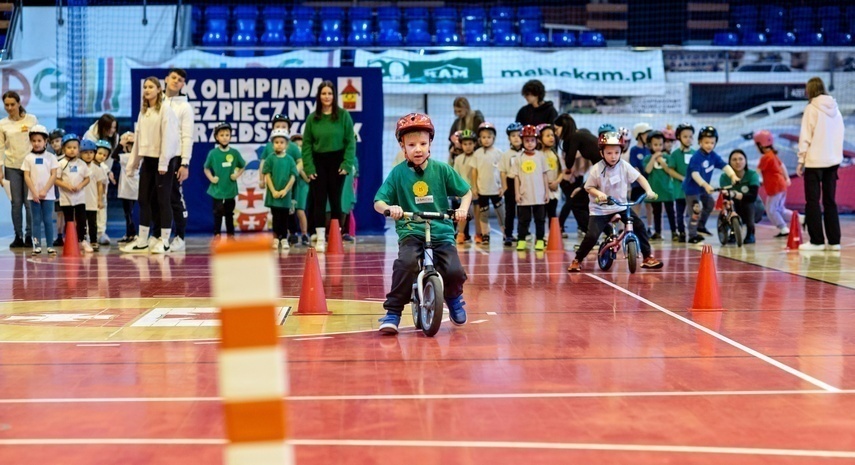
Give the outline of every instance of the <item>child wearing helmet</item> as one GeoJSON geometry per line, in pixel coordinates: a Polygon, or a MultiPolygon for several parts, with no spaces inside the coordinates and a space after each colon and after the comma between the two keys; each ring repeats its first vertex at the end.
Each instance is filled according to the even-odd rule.
{"type": "MultiPolygon", "coordinates": [[[[310,245],[308,233],[308,222],[306,212],[309,189],[309,179],[303,168],[303,164],[301,146],[294,140],[296,136],[289,138],[286,150],[286,154],[294,160],[297,169],[298,175],[289,197],[294,205],[294,209],[296,213],[296,220],[300,233],[291,235],[288,239],[290,244],[296,244],[299,240],[305,246],[310,245]]],[[[291,121],[285,114],[275,114],[272,119],[272,131],[283,130],[290,136],[291,121]]],[[[260,160],[259,172],[264,173],[264,165],[267,158],[275,153],[272,136],[261,155],[260,160]]],[[[263,174],[260,180],[260,187],[267,188],[263,174]]],[[[297,229],[291,226],[292,233],[297,229]]],[[[294,221],[293,217],[288,221],[294,221]]]]}
{"type": "Polygon", "coordinates": [[[671,125],[666,125],[666,128],[661,131],[664,137],[664,152],[669,155],[673,149],[673,144],[676,140],[676,133],[671,125]]]}
{"type": "Polygon", "coordinates": [[[463,153],[463,151],[460,140],[460,136],[463,131],[454,131],[449,137],[449,153],[448,164],[453,166],[455,161],[459,155],[463,153]]]}
{"type": "Polygon", "coordinates": [[[478,136],[481,147],[474,152],[475,166],[473,177],[474,182],[472,185],[473,197],[477,197],[480,216],[480,226],[482,233],[482,243],[489,244],[490,237],[489,214],[490,204],[492,204],[498,220],[500,230],[504,229],[505,212],[502,202],[502,197],[504,193],[502,189],[502,179],[500,168],[502,153],[494,147],[496,132],[495,126],[491,123],[485,122],[478,127],[478,136]]]}
{"type": "Polygon", "coordinates": [[[225,226],[228,237],[235,236],[234,212],[236,204],[235,198],[238,193],[238,187],[237,180],[244,170],[246,163],[239,152],[228,145],[231,138],[231,125],[227,123],[220,123],[214,129],[214,134],[217,144],[208,154],[204,166],[204,173],[210,182],[207,192],[213,199],[213,210],[214,220],[213,231],[215,239],[220,239],[223,220],[225,220],[225,226]]]}
{"type": "MultiPolygon", "coordinates": [[[[476,169],[474,154],[477,144],[477,136],[473,131],[466,129],[459,132],[459,137],[462,153],[455,158],[453,166],[455,171],[462,177],[472,186],[475,184],[474,174],[476,169]]],[[[462,244],[471,240],[469,229],[469,222],[465,219],[458,223],[458,229],[457,242],[462,244]]],[[[480,244],[482,240],[479,210],[471,212],[475,226],[475,242],[480,244]]],[[[477,201],[478,197],[476,192],[472,189],[473,201],[477,201]]]]}
{"type": "Polygon", "coordinates": [[[537,150],[537,129],[533,126],[527,125],[522,128],[521,133],[524,150],[519,158],[519,163],[513,167],[511,172],[515,179],[516,197],[518,207],[519,223],[517,247],[517,251],[524,251],[527,247],[526,238],[529,233],[529,229],[533,216],[535,225],[535,250],[544,250],[546,206],[549,200],[549,187],[548,174],[549,168],[546,158],[541,151],[537,150]]]}
{"type": "Polygon", "coordinates": [[[52,151],[58,158],[63,156],[62,151],[62,138],[66,135],[66,131],[60,128],[56,128],[49,133],[49,151],[52,151]]]}
{"type": "Polygon", "coordinates": [[[33,244],[32,255],[42,254],[42,244],[49,255],[55,255],[56,251],[52,248],[54,237],[54,226],[52,218],[56,196],[54,186],[57,174],[58,162],[55,155],[47,151],[47,144],[49,135],[46,128],[40,124],[29,129],[29,137],[32,148],[30,153],[26,156],[21,167],[28,190],[28,197],[33,223],[32,227],[33,233],[32,238],[33,244]],[[45,241],[41,242],[43,228],[45,241]]]}
{"type": "Polygon", "coordinates": [[[110,245],[110,237],[106,234],[107,220],[107,214],[108,210],[107,205],[108,200],[107,197],[108,186],[110,182],[116,185],[112,172],[112,167],[113,161],[110,157],[113,151],[112,145],[109,141],[101,139],[96,142],[95,162],[106,175],[102,182],[103,186],[103,190],[99,199],[99,209],[97,213],[97,231],[98,243],[101,245],[110,245]]]}
{"type": "Polygon", "coordinates": [[[698,136],[699,148],[692,157],[687,168],[687,174],[683,182],[683,189],[686,195],[687,204],[691,217],[689,224],[689,243],[698,243],[704,240],[698,233],[711,234],[706,228],[706,222],[714,207],[715,202],[710,194],[715,190],[710,183],[714,169],[722,169],[735,185],[739,179],[732,168],[714,151],[718,138],[717,130],[711,126],[706,126],[699,131],[698,136]]]}
{"type": "Polygon", "coordinates": [[[675,130],[675,136],[679,145],[673,151],[668,159],[668,168],[667,172],[671,177],[671,187],[674,194],[675,202],[675,215],[677,223],[678,236],[676,241],[684,244],[687,240],[685,224],[686,224],[685,218],[687,213],[686,204],[686,198],[682,184],[687,173],[688,164],[694,152],[691,147],[694,139],[694,127],[689,123],[680,123],[675,130]]]}
{"type": "Polygon", "coordinates": [[[289,213],[292,207],[292,190],[296,183],[299,173],[297,165],[292,155],[288,154],[289,138],[289,133],[287,129],[281,128],[271,131],[270,143],[273,149],[273,154],[268,156],[262,170],[261,175],[265,182],[266,192],[264,203],[271,211],[274,235],[273,248],[277,252],[280,248],[286,250],[290,248],[287,231],[288,225],[289,213]]]}
{"type": "Polygon", "coordinates": [[[625,203],[630,184],[637,181],[650,198],[656,199],[656,194],[641,173],[620,157],[626,140],[619,132],[608,132],[601,135],[598,142],[603,160],[595,164],[589,172],[585,187],[590,199],[589,206],[590,215],[587,232],[576,253],[574,260],[568,268],[568,272],[582,272],[581,262],[595,246],[600,235],[615,215],[620,215],[623,221],[627,222],[627,214],[632,215],[634,232],[637,237],[643,258],[642,268],[657,269],[663,266],[662,262],[653,257],[645,226],[636,213],[621,206],[605,204],[609,196],[625,203]]]}
{"type": "MultiPolygon", "coordinates": [[[[425,232],[423,224],[405,221],[403,217],[404,211],[419,212],[444,212],[450,208],[449,197],[459,197],[461,202],[454,215],[457,221],[465,219],[472,200],[471,185],[448,164],[430,161],[430,145],[436,132],[429,116],[422,114],[412,113],[400,118],[396,126],[396,138],[408,161],[395,166],[379,189],[374,199],[375,210],[382,214],[387,211],[396,222],[395,228],[398,235],[398,259],[393,263],[392,285],[384,303],[386,314],[380,321],[380,332],[387,334],[397,334],[403,308],[410,301],[413,283],[419,270],[418,262],[424,251],[425,232]]],[[[431,225],[431,236],[436,267],[444,281],[444,298],[449,310],[451,321],[458,326],[466,323],[466,313],[462,296],[466,274],[460,262],[454,240],[454,227],[451,220],[434,220],[431,225]]]]}
{"type": "Polygon", "coordinates": [[[59,164],[57,177],[55,182],[59,189],[60,196],[59,201],[66,222],[75,222],[78,243],[85,239],[86,217],[86,188],[90,182],[90,174],[87,164],[79,158],[80,139],[76,134],[68,133],[62,138],[61,149],[65,158],[59,164]]]}
{"type": "MultiPolygon", "coordinates": [[[[636,146],[632,147],[629,154],[629,162],[631,166],[644,175],[644,166],[643,159],[651,153],[647,144],[647,136],[652,131],[652,127],[649,123],[643,122],[633,126],[632,133],[633,138],[636,142],[636,146]]],[[[631,198],[635,199],[645,192],[638,182],[633,182],[631,189],[631,198]]],[[[649,222],[652,217],[652,207],[647,203],[647,219],[649,222]]],[[[640,216],[642,208],[642,204],[633,206],[633,210],[640,216]]]]}
{"type": "Polygon", "coordinates": [[[99,250],[100,246],[98,242],[97,227],[97,217],[101,204],[101,199],[104,193],[107,176],[104,171],[95,160],[95,154],[97,147],[94,142],[88,139],[83,139],[80,143],[80,159],[87,164],[90,178],[90,183],[85,187],[86,194],[85,203],[86,219],[86,223],[89,239],[81,241],[81,246],[85,252],[91,252],[99,250]]]}
{"type": "Polygon", "coordinates": [[[778,156],[777,151],[774,147],[774,140],[772,134],[767,130],[763,130],[754,134],[754,141],[761,155],[758,167],[763,179],[763,186],[766,192],[765,211],[773,225],[779,229],[779,233],[774,237],[785,237],[790,234],[789,226],[794,211],[785,208],[787,190],[791,183],[787,170],[778,156]]]}
{"type": "Polygon", "coordinates": [[[511,175],[511,170],[518,162],[520,153],[522,149],[522,140],[519,134],[523,127],[520,122],[515,122],[506,127],[506,133],[510,146],[510,148],[502,154],[499,165],[500,176],[504,195],[505,216],[504,227],[504,246],[511,246],[516,239],[513,234],[517,208],[516,204],[515,183],[514,179],[511,175]]]}
{"type": "Polygon", "coordinates": [[[673,196],[673,190],[671,184],[671,176],[667,173],[669,153],[665,149],[665,134],[659,131],[652,131],[648,136],[647,141],[652,155],[645,156],[643,166],[649,183],[658,196],[655,200],[645,200],[652,204],[654,233],[650,238],[651,241],[663,240],[662,233],[662,214],[663,206],[667,216],[673,239],[678,238],[675,218],[673,196]]]}

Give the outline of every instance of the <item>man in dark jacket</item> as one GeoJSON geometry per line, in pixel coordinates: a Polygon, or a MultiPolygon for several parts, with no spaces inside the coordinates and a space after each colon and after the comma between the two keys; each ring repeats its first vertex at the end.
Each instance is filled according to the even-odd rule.
{"type": "Polygon", "coordinates": [[[558,115],[552,101],[544,101],[546,91],[542,82],[538,80],[529,80],[523,87],[521,92],[528,103],[519,110],[516,117],[516,121],[524,125],[529,125],[536,126],[540,124],[552,124],[558,115]]]}

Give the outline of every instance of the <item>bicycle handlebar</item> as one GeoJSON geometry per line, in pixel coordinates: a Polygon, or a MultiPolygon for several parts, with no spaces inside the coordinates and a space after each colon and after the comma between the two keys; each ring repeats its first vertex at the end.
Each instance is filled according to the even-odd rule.
{"type": "Polygon", "coordinates": [[[628,202],[624,203],[619,201],[611,196],[608,197],[608,201],[604,204],[626,207],[631,207],[638,204],[642,203],[647,196],[644,192],[637,200],[633,202],[628,202]]]}
{"type": "MultiPolygon", "coordinates": [[[[450,209],[445,212],[403,212],[404,218],[419,220],[439,220],[454,219],[454,209],[450,209]]],[[[389,217],[392,213],[388,209],[384,211],[384,216],[389,217]]],[[[467,221],[472,219],[472,215],[467,212],[467,221]]]]}

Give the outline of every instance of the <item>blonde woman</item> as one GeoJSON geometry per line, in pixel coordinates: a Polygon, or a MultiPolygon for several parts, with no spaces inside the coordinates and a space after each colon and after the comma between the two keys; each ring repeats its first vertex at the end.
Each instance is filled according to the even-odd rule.
{"type": "MultiPolygon", "coordinates": [[[[462,96],[456,98],[453,102],[453,110],[456,118],[452,125],[449,134],[449,140],[455,132],[459,131],[468,130],[476,132],[480,124],[484,122],[484,115],[478,110],[473,111],[467,98],[462,96]]],[[[452,145],[450,143],[449,148],[449,152],[451,152],[452,145]]]]}
{"type": "Polygon", "coordinates": [[[0,167],[5,166],[5,173],[0,169],[0,182],[5,178],[9,181],[11,190],[12,221],[15,233],[15,240],[10,244],[10,248],[32,247],[31,220],[30,204],[26,201],[28,190],[24,180],[24,175],[21,169],[25,158],[31,151],[31,146],[29,138],[29,129],[38,124],[37,118],[26,112],[21,103],[21,98],[19,94],[13,91],[7,91],[2,95],[4,106],[8,116],[0,121],[0,167]],[[26,236],[24,236],[24,217],[21,212],[24,207],[26,214],[26,236]]]}
{"type": "Polygon", "coordinates": [[[137,120],[133,147],[128,162],[126,176],[133,177],[139,167],[139,193],[140,219],[139,234],[136,241],[128,244],[122,251],[132,253],[150,252],[155,253],[165,253],[169,251],[169,240],[171,228],[162,226],[172,226],[173,214],[171,206],[172,183],[176,181],[176,173],[181,163],[181,152],[178,120],[173,110],[163,102],[162,87],[158,77],[147,77],[143,85],[141,110],[137,120]],[[150,227],[152,223],[153,202],[157,202],[162,237],[149,239],[150,227]]]}

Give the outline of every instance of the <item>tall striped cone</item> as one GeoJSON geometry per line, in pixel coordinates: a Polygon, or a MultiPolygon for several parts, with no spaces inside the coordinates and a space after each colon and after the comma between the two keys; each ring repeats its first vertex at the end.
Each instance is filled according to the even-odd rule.
{"type": "Polygon", "coordinates": [[[702,251],[701,259],[696,284],[694,297],[692,306],[689,310],[693,312],[698,311],[722,311],[723,309],[721,301],[714,260],[711,245],[704,245],[702,251]]]}
{"type": "Polygon", "coordinates": [[[802,242],[801,225],[799,219],[799,212],[793,211],[788,239],[786,249],[789,251],[798,250],[802,242]]]}
{"type": "Polygon", "coordinates": [[[330,220],[329,231],[329,236],[325,252],[328,255],[340,255],[344,253],[342,240],[341,227],[338,219],[334,218],[330,220]]]}
{"type": "Polygon", "coordinates": [[[550,221],[550,226],[548,238],[547,251],[552,252],[559,252],[564,250],[562,235],[558,217],[553,217],[550,221]]]}
{"type": "Polygon", "coordinates": [[[78,258],[82,255],[79,246],[79,239],[77,233],[76,225],[74,221],[66,221],[66,231],[62,254],[63,257],[73,257],[78,258]]]}
{"type": "Polygon", "coordinates": [[[248,240],[226,241],[215,244],[212,262],[212,285],[215,303],[220,307],[221,329],[221,344],[218,357],[220,394],[223,398],[228,443],[225,449],[224,465],[294,465],[294,449],[286,443],[288,429],[285,405],[283,399],[287,394],[286,356],[279,343],[276,327],[276,302],[280,295],[280,278],[275,256],[269,253],[271,238],[267,235],[260,235],[248,240]]]}

